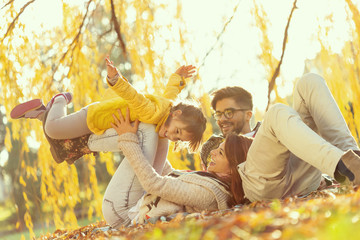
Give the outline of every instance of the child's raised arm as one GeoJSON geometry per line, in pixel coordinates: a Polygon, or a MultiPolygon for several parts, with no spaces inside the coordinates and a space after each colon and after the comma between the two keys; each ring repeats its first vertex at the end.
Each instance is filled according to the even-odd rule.
{"type": "Polygon", "coordinates": [[[121,74],[118,70],[113,64],[113,61],[111,61],[108,55],[105,59],[106,64],[107,68],[107,78],[109,82],[110,82],[113,86],[117,79],[116,76],[120,77],[121,75],[121,74]]]}
{"type": "Polygon", "coordinates": [[[169,80],[165,88],[165,90],[163,94],[164,97],[172,100],[176,99],[177,96],[184,87],[185,87],[186,83],[185,79],[193,76],[195,72],[196,67],[192,65],[183,65],[177,69],[175,73],[171,75],[169,80]]]}

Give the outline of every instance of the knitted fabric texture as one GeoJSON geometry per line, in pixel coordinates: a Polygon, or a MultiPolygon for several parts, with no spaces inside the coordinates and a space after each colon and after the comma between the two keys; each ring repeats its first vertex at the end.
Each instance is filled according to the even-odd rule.
{"type": "MultiPolygon", "coordinates": [[[[169,176],[161,176],[156,172],[145,158],[140,147],[137,143],[137,138],[136,134],[130,133],[126,133],[119,136],[119,147],[123,152],[138,178],[145,191],[150,194],[158,196],[162,199],[173,203],[180,206],[173,209],[173,214],[184,207],[187,211],[194,212],[199,212],[203,210],[214,210],[225,209],[229,207],[227,203],[231,195],[225,188],[215,180],[209,177],[201,176],[197,174],[183,174],[176,178],[169,176]]],[[[166,212],[170,213],[172,212],[166,209],[166,212]]],[[[170,204],[162,204],[168,206],[170,204]]]]}
{"type": "Polygon", "coordinates": [[[205,167],[207,167],[207,166],[210,161],[210,152],[214,149],[218,148],[221,143],[225,140],[223,136],[213,135],[203,144],[203,145],[200,152],[200,156],[201,160],[205,167]]]}

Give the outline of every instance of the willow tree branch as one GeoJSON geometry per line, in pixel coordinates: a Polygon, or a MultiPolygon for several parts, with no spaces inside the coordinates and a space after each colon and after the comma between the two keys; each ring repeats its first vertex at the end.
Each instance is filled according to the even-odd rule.
{"type": "Polygon", "coordinates": [[[107,30],[99,35],[100,40],[101,39],[106,35],[110,33],[113,29],[112,30],[112,26],[111,25],[110,29],[107,30]]]}
{"type": "Polygon", "coordinates": [[[198,69],[199,69],[204,65],[206,60],[209,55],[214,49],[216,45],[217,45],[220,40],[221,37],[224,33],[226,29],[229,24],[233,19],[235,14],[237,11],[239,5],[241,1],[242,0],[239,0],[233,11],[233,13],[232,15],[224,25],[221,32],[218,35],[215,42],[212,46],[207,52],[202,60],[201,64],[200,64],[198,69]]]}
{"type": "Polygon", "coordinates": [[[53,78],[58,68],[61,63],[65,58],[69,52],[73,52],[77,46],[82,32],[82,27],[83,29],[84,24],[89,12],[89,7],[91,3],[94,0],[89,0],[86,7],[86,11],[83,18],[78,30],[78,31],[72,42],[69,45],[67,50],[62,56],[58,64],[55,68],[53,72],[52,78],[53,78]]]}
{"type": "Polygon", "coordinates": [[[291,19],[294,11],[297,7],[296,4],[297,0],[294,0],[293,6],[290,13],[287,24],[285,30],[283,42],[282,47],[282,52],[280,60],[273,74],[268,86],[268,102],[266,110],[267,111],[269,107],[270,103],[270,95],[275,85],[275,81],[278,76],[280,72],[280,68],[283,60],[284,55],[287,42],[288,35],[288,31],[291,19]]]}
{"type": "MultiPolygon", "coordinates": [[[[36,0],[32,0],[28,2],[21,8],[21,10],[20,11],[13,20],[9,26],[3,38],[2,37],[2,41],[4,40],[11,31],[14,28],[15,24],[20,16],[24,11],[26,7],[27,7],[36,0]]],[[[7,3],[4,7],[9,4],[11,4],[9,3],[11,2],[7,3]]]]}
{"type": "Polygon", "coordinates": [[[2,7],[0,8],[2,9],[14,2],[14,0],[11,0],[8,2],[2,7]]]}
{"type": "Polygon", "coordinates": [[[120,25],[117,18],[115,13],[115,9],[113,0],[110,0],[111,6],[111,20],[114,26],[115,31],[117,35],[118,40],[119,40],[122,51],[125,59],[127,59],[127,55],[126,46],[124,41],[121,35],[120,26],[120,25]]]}

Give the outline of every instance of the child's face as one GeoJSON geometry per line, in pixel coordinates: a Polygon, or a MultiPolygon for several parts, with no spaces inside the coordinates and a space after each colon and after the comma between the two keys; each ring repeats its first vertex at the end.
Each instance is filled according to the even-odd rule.
{"type": "Polygon", "coordinates": [[[164,138],[168,138],[171,141],[175,141],[173,142],[180,141],[190,141],[192,136],[189,132],[185,130],[186,125],[180,120],[176,117],[172,117],[169,123],[167,124],[163,124],[159,131],[159,136],[164,138]]]}

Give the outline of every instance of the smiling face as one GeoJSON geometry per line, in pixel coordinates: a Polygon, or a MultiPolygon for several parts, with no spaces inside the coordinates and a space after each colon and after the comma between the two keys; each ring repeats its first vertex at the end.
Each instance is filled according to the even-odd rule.
{"type": "MultiPolygon", "coordinates": [[[[175,111],[169,118],[166,122],[166,123],[162,125],[159,131],[159,136],[164,138],[168,138],[171,141],[175,141],[173,142],[180,141],[190,141],[192,138],[192,134],[185,130],[187,126],[186,124],[182,122],[179,118],[179,112],[175,111]]],[[[180,114],[181,116],[181,112],[180,110],[180,114]]]]}
{"type": "MultiPolygon", "coordinates": [[[[248,125],[251,117],[251,111],[235,111],[232,118],[228,119],[222,113],[222,115],[218,121],[217,119],[217,123],[220,128],[220,129],[224,136],[232,132],[238,133],[236,134],[242,133],[244,126],[248,125]]],[[[217,100],[215,111],[218,111],[223,112],[227,109],[231,108],[236,109],[242,109],[243,107],[236,103],[236,101],[232,98],[225,98],[218,101],[217,100]]]]}
{"type": "Polygon", "coordinates": [[[229,162],[225,154],[225,142],[224,142],[220,144],[220,146],[216,149],[212,150],[210,154],[211,156],[211,161],[206,169],[210,172],[219,173],[223,173],[225,174],[230,173],[230,167],[229,162]]]}

